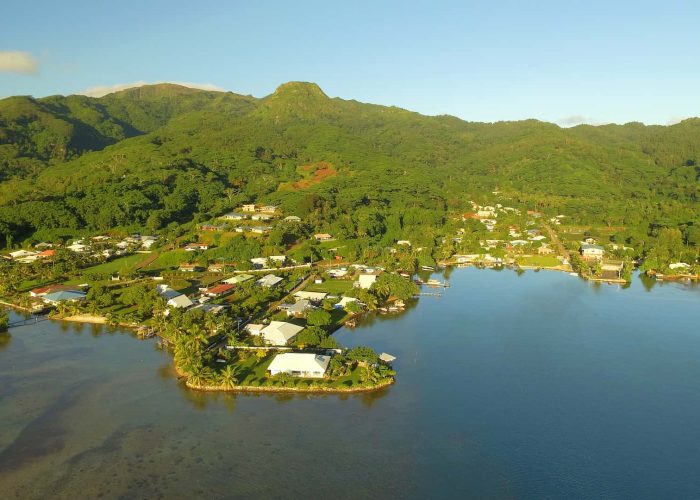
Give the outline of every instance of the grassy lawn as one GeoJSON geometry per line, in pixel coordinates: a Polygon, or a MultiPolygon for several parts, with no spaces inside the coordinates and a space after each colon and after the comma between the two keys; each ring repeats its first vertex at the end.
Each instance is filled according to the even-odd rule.
{"type": "Polygon", "coordinates": [[[134,254],[121,257],[98,265],[83,269],[80,273],[85,274],[97,273],[101,274],[116,274],[120,272],[125,272],[133,270],[136,266],[149,257],[148,255],[142,254],[134,254]]]}
{"type": "Polygon", "coordinates": [[[316,292],[326,292],[333,295],[342,295],[353,287],[353,283],[351,280],[329,279],[320,284],[311,283],[306,287],[305,291],[316,292]]]}
{"type": "MultiPolygon", "coordinates": [[[[269,377],[266,370],[274,358],[277,353],[273,353],[259,360],[254,354],[245,360],[234,363],[239,381],[239,385],[250,385],[254,382],[260,386],[269,377]]],[[[355,386],[360,383],[359,377],[361,370],[355,367],[348,375],[334,379],[313,379],[315,384],[322,386],[344,388],[355,386]]],[[[294,386],[307,386],[311,383],[311,379],[306,379],[300,378],[295,381],[294,386]]]]}
{"type": "Polygon", "coordinates": [[[542,256],[537,255],[537,256],[518,257],[516,262],[520,265],[527,266],[552,267],[562,265],[556,257],[544,255],[542,256]]]}
{"type": "Polygon", "coordinates": [[[22,281],[19,285],[17,289],[18,292],[21,293],[27,292],[35,288],[52,283],[51,280],[33,279],[35,280],[28,280],[22,281]]]}
{"type": "Polygon", "coordinates": [[[249,385],[254,381],[260,382],[262,379],[267,378],[266,370],[274,358],[275,354],[271,354],[260,360],[254,355],[252,355],[247,359],[236,364],[239,382],[242,385],[249,385]]]}
{"type": "Polygon", "coordinates": [[[191,254],[181,249],[162,252],[156,260],[150,263],[145,269],[151,271],[161,271],[165,269],[178,267],[183,262],[187,261],[191,254]]]}
{"type": "Polygon", "coordinates": [[[332,321],[330,327],[332,332],[339,327],[340,327],[345,319],[349,314],[345,311],[341,309],[334,309],[331,313],[331,317],[332,321]]]}

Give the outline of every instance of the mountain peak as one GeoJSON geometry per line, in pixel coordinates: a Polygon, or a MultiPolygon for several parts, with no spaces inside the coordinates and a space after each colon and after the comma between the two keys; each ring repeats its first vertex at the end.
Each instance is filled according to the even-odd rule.
{"type": "Polygon", "coordinates": [[[317,84],[310,82],[291,81],[281,85],[276,89],[273,95],[277,96],[312,97],[317,97],[328,98],[328,97],[317,84]]]}

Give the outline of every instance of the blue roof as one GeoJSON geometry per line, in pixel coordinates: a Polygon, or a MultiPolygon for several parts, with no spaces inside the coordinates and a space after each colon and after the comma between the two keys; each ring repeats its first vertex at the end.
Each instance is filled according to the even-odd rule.
{"type": "Polygon", "coordinates": [[[73,300],[80,300],[85,299],[86,295],[84,292],[76,291],[60,291],[45,295],[43,299],[54,302],[73,300]]]}

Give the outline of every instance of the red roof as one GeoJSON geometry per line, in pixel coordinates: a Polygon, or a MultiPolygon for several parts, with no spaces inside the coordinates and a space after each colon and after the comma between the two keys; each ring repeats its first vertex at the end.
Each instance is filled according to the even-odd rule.
{"type": "Polygon", "coordinates": [[[31,290],[30,293],[34,295],[43,295],[60,291],[78,291],[79,289],[73,286],[63,285],[49,285],[44,287],[39,287],[31,290]]]}
{"type": "Polygon", "coordinates": [[[56,252],[56,251],[52,249],[47,249],[49,250],[45,250],[37,254],[37,257],[47,257],[54,256],[56,252]]]}
{"type": "Polygon", "coordinates": [[[228,292],[233,289],[235,288],[235,286],[231,284],[220,284],[208,289],[206,293],[212,295],[221,295],[228,292]]]}

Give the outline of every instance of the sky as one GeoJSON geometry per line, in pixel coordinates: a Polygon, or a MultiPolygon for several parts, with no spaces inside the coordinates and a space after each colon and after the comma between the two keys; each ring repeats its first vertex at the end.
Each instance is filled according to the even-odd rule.
{"type": "Polygon", "coordinates": [[[669,125],[689,116],[700,116],[700,42],[697,31],[700,20],[700,1],[595,0],[467,1],[315,1],[130,1],[7,1],[0,6],[0,96],[86,93],[95,95],[133,83],[178,82],[263,97],[286,81],[315,81],[329,96],[400,107],[430,115],[449,114],[471,121],[492,121],[534,118],[563,125],[638,122],[669,125]]]}

